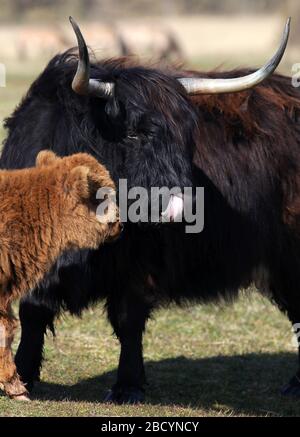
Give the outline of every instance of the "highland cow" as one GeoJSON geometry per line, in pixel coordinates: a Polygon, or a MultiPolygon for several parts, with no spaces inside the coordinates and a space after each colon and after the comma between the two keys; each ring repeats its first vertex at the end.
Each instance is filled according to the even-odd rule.
{"type": "Polygon", "coordinates": [[[110,207],[102,218],[96,215],[96,191],[103,187],[114,190],[114,185],[107,170],[93,158],[86,154],[78,154],[63,159],[57,158],[53,152],[44,151],[37,156],[37,168],[11,171],[1,170],[0,175],[0,191],[1,195],[0,212],[0,379],[0,385],[8,395],[17,399],[26,399],[27,390],[19,378],[12,356],[11,346],[16,325],[11,308],[12,301],[23,296],[38,284],[63,252],[75,249],[96,249],[107,239],[117,237],[120,227],[117,214],[114,222],[109,218],[110,207]]]}
{"type": "MultiPolygon", "coordinates": [[[[199,234],[185,234],[185,223],[125,223],[123,237],[112,245],[104,245],[97,251],[74,252],[60,258],[51,273],[20,305],[22,336],[16,359],[17,368],[23,380],[31,386],[39,377],[43,354],[44,336],[62,310],[67,309],[73,314],[80,314],[93,301],[104,299],[111,324],[122,345],[116,383],[107,397],[108,401],[133,403],[143,400],[145,378],[142,349],[142,339],[147,320],[155,308],[168,303],[216,301],[220,298],[232,299],[238,296],[240,290],[253,282],[288,315],[292,323],[300,322],[300,177],[300,91],[291,85],[291,79],[274,73],[283,55],[288,39],[289,27],[288,23],[279,49],[271,61],[258,71],[246,70],[206,73],[134,64],[129,58],[90,63],[87,47],[78,27],[73,23],[79,46],[79,58],[70,52],[55,57],[33,84],[20,106],[6,122],[8,133],[0,164],[14,169],[32,165],[40,148],[35,144],[47,144],[60,155],[67,155],[79,150],[89,152],[106,165],[115,182],[126,177],[129,187],[205,187],[205,229],[199,234]]],[[[285,389],[285,394],[300,394],[299,373],[285,389]]]]}

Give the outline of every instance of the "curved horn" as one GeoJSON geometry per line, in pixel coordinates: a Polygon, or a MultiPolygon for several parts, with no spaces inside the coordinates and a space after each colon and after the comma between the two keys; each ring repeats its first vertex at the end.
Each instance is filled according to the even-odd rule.
{"type": "Polygon", "coordinates": [[[72,17],[68,17],[75,33],[77,39],[79,52],[79,58],[78,65],[76,73],[72,82],[72,88],[75,93],[82,95],[89,95],[101,98],[107,98],[113,95],[114,83],[106,82],[101,82],[94,79],[90,79],[90,63],[88,51],[86,44],[79,27],[72,17]]]}
{"type": "Polygon", "coordinates": [[[238,78],[221,79],[193,78],[178,78],[179,81],[184,87],[189,94],[208,94],[227,93],[243,91],[253,87],[263,81],[275,71],[282,58],[286,48],[289,36],[291,18],[288,18],[285,27],[279,48],[271,60],[258,70],[246,76],[238,78]]]}

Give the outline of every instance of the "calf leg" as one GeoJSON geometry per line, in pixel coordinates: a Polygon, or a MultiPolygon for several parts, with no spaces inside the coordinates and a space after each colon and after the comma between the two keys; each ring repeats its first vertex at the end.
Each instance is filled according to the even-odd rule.
{"type": "Polygon", "coordinates": [[[54,333],[53,323],[55,316],[55,312],[51,310],[36,299],[33,295],[29,295],[21,300],[19,314],[22,329],[21,336],[21,340],[17,351],[15,360],[19,375],[24,383],[26,383],[28,389],[31,390],[35,381],[39,380],[40,374],[40,370],[42,366],[44,342],[44,338],[47,328],[50,328],[54,333]]]}
{"type": "Polygon", "coordinates": [[[20,380],[13,358],[11,347],[14,338],[14,334],[17,324],[16,320],[13,316],[13,314],[9,303],[7,306],[1,308],[0,313],[0,386],[9,397],[25,400],[26,399],[27,391],[24,385],[20,380]]]}
{"type": "Polygon", "coordinates": [[[117,379],[116,383],[106,397],[104,401],[122,404],[126,403],[131,404],[138,403],[144,401],[144,393],[145,375],[143,357],[142,344],[143,332],[145,328],[146,321],[149,316],[151,309],[143,302],[131,299],[125,300],[114,299],[115,302],[108,301],[108,315],[121,346],[117,379]],[[119,304],[116,306],[116,300],[119,304]]]}

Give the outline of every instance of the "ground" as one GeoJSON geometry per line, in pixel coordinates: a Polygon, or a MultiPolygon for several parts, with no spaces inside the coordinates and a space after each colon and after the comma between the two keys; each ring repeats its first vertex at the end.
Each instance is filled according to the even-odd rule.
{"type": "MultiPolygon", "coordinates": [[[[100,403],[104,395],[115,380],[119,349],[117,340],[113,337],[101,305],[85,312],[82,319],[65,316],[58,323],[56,340],[50,334],[46,342],[46,359],[42,374],[42,382],[36,386],[33,402],[24,404],[12,401],[0,395],[0,416],[214,416],[296,416],[300,414],[300,400],[286,399],[280,395],[280,387],[288,381],[295,371],[297,364],[296,352],[292,344],[291,326],[283,315],[267,301],[254,292],[251,296],[244,296],[232,306],[192,306],[182,309],[175,307],[159,311],[150,322],[145,339],[146,370],[148,375],[147,403],[141,406],[113,406],[100,403]]],[[[8,65],[7,88],[0,88],[0,119],[9,114],[42,66],[32,63],[28,66],[8,65]]],[[[5,134],[0,126],[0,142],[5,134]]]]}
{"type": "Polygon", "coordinates": [[[295,350],[292,345],[291,328],[286,318],[267,301],[255,293],[246,294],[235,305],[207,306],[191,306],[181,309],[174,307],[159,311],[150,322],[145,339],[145,359],[149,385],[147,389],[147,403],[140,406],[114,406],[101,403],[104,395],[115,379],[119,348],[117,340],[111,335],[111,330],[101,306],[88,310],[81,319],[64,316],[57,325],[57,337],[48,336],[46,343],[46,359],[42,374],[42,382],[37,385],[32,402],[23,404],[0,396],[0,416],[90,416],[272,416],[298,416],[300,409],[300,402],[280,396],[280,387],[292,376],[297,364],[295,350]]]}

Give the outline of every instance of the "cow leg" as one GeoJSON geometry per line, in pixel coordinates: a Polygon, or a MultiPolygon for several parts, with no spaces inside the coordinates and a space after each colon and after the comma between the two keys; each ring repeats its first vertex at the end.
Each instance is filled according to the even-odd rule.
{"type": "Polygon", "coordinates": [[[8,302],[5,306],[1,306],[0,311],[0,388],[3,389],[6,394],[12,398],[23,400],[28,400],[26,388],[20,380],[13,358],[11,347],[14,337],[14,333],[17,326],[17,322],[13,315],[10,304],[8,302]]]}
{"type": "Polygon", "coordinates": [[[30,391],[33,387],[34,381],[38,381],[40,376],[40,372],[42,365],[43,358],[44,336],[48,327],[54,333],[54,329],[53,324],[55,316],[55,312],[39,302],[32,294],[22,299],[20,303],[19,315],[22,329],[21,334],[21,340],[16,354],[15,361],[19,375],[30,391]]]}
{"type": "MultiPolygon", "coordinates": [[[[300,283],[300,258],[297,253],[292,253],[290,249],[285,251],[286,256],[282,258],[280,264],[270,271],[269,285],[269,289],[271,293],[272,300],[276,302],[280,310],[287,315],[294,328],[300,328],[300,297],[299,293],[300,283]]],[[[298,341],[299,345],[298,350],[298,370],[296,374],[289,382],[289,383],[282,387],[281,392],[283,395],[300,397],[300,337],[298,337],[298,341]]],[[[287,242],[287,247],[295,247],[287,242]]]]}
{"type": "Polygon", "coordinates": [[[114,298],[115,302],[109,301],[107,306],[108,310],[108,316],[111,322],[115,332],[120,342],[121,348],[117,378],[117,381],[105,398],[105,402],[113,402],[119,404],[135,404],[144,401],[144,385],[146,381],[145,376],[143,357],[143,349],[142,342],[146,321],[150,313],[150,308],[143,302],[129,299],[121,301],[114,298]],[[117,306],[114,305],[118,302],[117,306]]]}
{"type": "Polygon", "coordinates": [[[295,308],[297,308],[297,306],[294,307],[293,310],[288,311],[288,315],[293,327],[293,329],[297,337],[298,345],[298,369],[295,375],[291,379],[288,384],[282,387],[281,393],[286,396],[290,396],[300,398],[300,305],[298,305],[298,312],[295,312],[295,308]]]}

